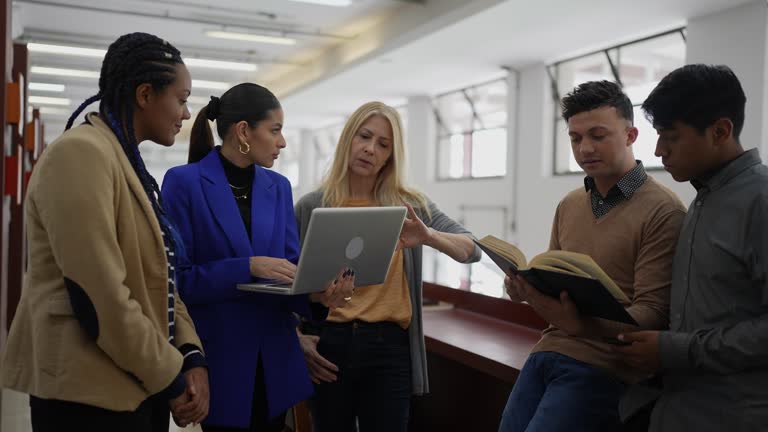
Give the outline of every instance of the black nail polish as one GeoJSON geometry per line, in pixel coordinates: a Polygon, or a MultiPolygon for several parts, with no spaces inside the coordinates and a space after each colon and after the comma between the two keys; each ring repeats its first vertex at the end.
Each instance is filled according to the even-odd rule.
{"type": "Polygon", "coordinates": [[[338,280],[339,279],[335,279],[333,282],[333,284],[337,284],[338,280]]]}

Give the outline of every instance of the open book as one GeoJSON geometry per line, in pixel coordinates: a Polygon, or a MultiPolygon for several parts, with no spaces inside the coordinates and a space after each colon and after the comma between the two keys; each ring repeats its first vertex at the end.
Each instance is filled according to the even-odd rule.
{"type": "Polygon", "coordinates": [[[637,325],[636,321],[626,311],[621,302],[629,303],[629,299],[608,275],[588,255],[560,250],[551,250],[536,256],[528,263],[524,254],[516,246],[492,236],[487,236],[475,242],[507,276],[520,275],[539,291],[552,297],[559,298],[561,292],[565,290],[582,314],[629,324],[637,325]]]}

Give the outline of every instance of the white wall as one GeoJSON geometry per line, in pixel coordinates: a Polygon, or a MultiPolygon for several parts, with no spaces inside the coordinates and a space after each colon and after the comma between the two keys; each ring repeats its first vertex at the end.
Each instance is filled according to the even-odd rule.
{"type": "Polygon", "coordinates": [[[299,185],[294,187],[293,193],[294,195],[294,201],[298,201],[303,195],[313,191],[318,186],[315,180],[317,176],[315,161],[317,157],[317,152],[313,140],[313,133],[309,130],[300,130],[300,142],[295,144],[300,147],[299,153],[300,163],[299,185]]]}
{"type": "Polygon", "coordinates": [[[766,106],[766,56],[768,33],[768,8],[764,0],[759,0],[721,13],[690,19],[688,27],[687,63],[725,64],[732,68],[739,78],[747,96],[746,117],[744,129],[741,135],[742,144],[747,148],[761,147],[762,155],[768,154],[768,110],[766,106]]]}

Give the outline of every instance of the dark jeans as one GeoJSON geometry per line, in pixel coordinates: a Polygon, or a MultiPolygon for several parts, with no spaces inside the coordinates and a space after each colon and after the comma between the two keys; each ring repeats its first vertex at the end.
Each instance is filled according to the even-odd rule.
{"type": "Polygon", "coordinates": [[[145,401],[133,412],[113,411],[89,405],[72,402],[49,399],[42,399],[30,395],[30,403],[32,427],[34,432],[56,432],[67,431],[90,432],[167,432],[169,428],[169,418],[170,414],[168,401],[150,398],[145,401]]]}
{"type": "Polygon", "coordinates": [[[554,352],[539,352],[530,355],[518,377],[503,413],[499,432],[570,432],[617,431],[622,429],[618,413],[618,403],[626,387],[621,381],[598,368],[554,352]]]}
{"type": "Polygon", "coordinates": [[[361,432],[407,432],[412,388],[411,379],[410,352],[408,331],[391,322],[371,323],[357,321],[349,323],[324,323],[317,349],[321,355],[339,367],[337,382],[316,385],[316,393],[312,403],[314,426],[314,432],[356,432],[356,420],[361,432]]]}
{"type": "Polygon", "coordinates": [[[256,374],[254,389],[251,419],[251,425],[247,428],[241,428],[201,424],[203,432],[283,432],[285,425],[285,413],[280,414],[272,419],[268,419],[268,412],[266,390],[263,367],[261,362],[261,358],[259,358],[256,374]]]}

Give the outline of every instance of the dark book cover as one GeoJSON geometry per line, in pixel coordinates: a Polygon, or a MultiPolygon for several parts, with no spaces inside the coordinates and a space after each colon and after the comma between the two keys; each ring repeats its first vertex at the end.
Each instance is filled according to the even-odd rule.
{"type": "Polygon", "coordinates": [[[552,271],[533,268],[525,270],[519,270],[513,263],[476,241],[475,242],[507,276],[520,275],[534,287],[541,292],[555,298],[559,298],[561,292],[566,291],[578,309],[581,314],[628,324],[639,325],[620,303],[601,282],[596,279],[552,271]]]}

